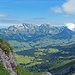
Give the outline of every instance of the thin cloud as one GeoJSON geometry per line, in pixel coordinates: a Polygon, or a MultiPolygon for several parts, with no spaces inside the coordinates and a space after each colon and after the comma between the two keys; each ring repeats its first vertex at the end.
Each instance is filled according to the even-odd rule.
{"type": "Polygon", "coordinates": [[[61,8],[59,7],[55,7],[50,9],[57,13],[62,13],[63,12],[61,8]]]}
{"type": "Polygon", "coordinates": [[[0,17],[6,17],[8,15],[4,14],[0,14],[0,17]]]}
{"type": "Polygon", "coordinates": [[[67,0],[67,1],[60,6],[61,7],[58,6],[51,8],[51,10],[57,13],[63,13],[61,12],[68,14],[75,15],[75,7],[74,9],[75,5],[75,0],[67,0]]]}

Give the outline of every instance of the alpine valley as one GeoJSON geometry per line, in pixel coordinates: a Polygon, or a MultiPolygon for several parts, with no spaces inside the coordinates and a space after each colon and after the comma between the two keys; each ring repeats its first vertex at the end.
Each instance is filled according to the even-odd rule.
{"type": "Polygon", "coordinates": [[[73,31],[69,29],[65,26],[52,26],[48,24],[35,25],[31,24],[24,23],[21,25],[15,25],[11,26],[6,29],[0,29],[0,38],[2,38],[13,46],[14,50],[17,63],[18,64],[20,64],[23,68],[27,69],[32,72],[38,72],[40,73],[45,72],[49,72],[53,75],[74,75],[75,69],[75,31],[73,31]]]}

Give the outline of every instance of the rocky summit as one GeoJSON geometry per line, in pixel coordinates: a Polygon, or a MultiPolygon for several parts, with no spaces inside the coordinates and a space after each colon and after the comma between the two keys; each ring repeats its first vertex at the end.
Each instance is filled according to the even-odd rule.
{"type": "Polygon", "coordinates": [[[34,38],[34,40],[38,38],[42,38],[46,36],[52,39],[71,39],[73,34],[75,33],[66,27],[62,26],[54,27],[56,26],[51,26],[48,24],[42,24],[38,26],[39,25],[27,24],[23,23],[25,24],[14,26],[16,25],[11,26],[7,29],[0,29],[0,38],[3,38],[7,40],[16,40],[21,42],[22,41],[33,41],[34,38]]]}

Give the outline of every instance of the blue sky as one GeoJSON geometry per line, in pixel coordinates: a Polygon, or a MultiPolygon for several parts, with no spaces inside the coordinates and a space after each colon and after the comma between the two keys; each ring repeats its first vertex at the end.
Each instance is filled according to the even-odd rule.
{"type": "Polygon", "coordinates": [[[73,6],[75,5],[75,0],[0,0],[0,27],[4,27],[15,24],[15,25],[17,24],[28,23],[37,24],[48,23],[52,25],[64,25],[65,22],[70,22],[68,23],[72,22],[70,23],[75,23],[75,13],[74,9],[75,9],[73,6]]]}

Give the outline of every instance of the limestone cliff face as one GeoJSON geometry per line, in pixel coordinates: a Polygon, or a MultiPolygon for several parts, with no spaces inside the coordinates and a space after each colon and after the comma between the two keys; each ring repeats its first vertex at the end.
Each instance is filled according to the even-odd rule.
{"type": "Polygon", "coordinates": [[[7,56],[4,51],[0,48],[0,62],[2,62],[5,69],[6,68],[8,71],[9,69],[10,75],[17,75],[16,71],[16,67],[17,65],[14,57],[13,52],[9,52],[9,54],[7,56]]]}

